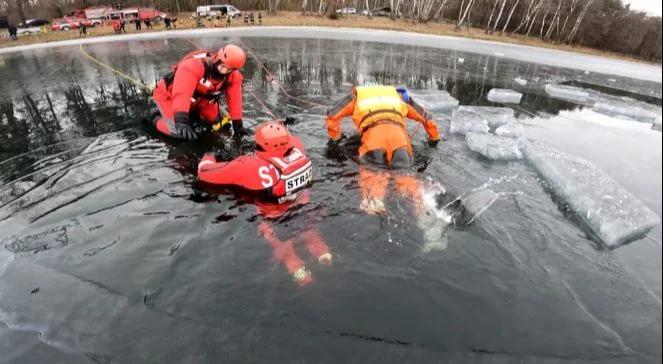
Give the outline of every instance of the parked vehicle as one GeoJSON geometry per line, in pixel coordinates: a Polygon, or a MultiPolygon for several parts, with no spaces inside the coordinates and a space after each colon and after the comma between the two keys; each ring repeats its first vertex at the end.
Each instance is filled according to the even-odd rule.
{"type": "Polygon", "coordinates": [[[102,7],[92,7],[84,9],[75,10],[69,17],[76,18],[81,18],[90,20],[93,26],[102,25],[103,21],[110,18],[110,13],[114,9],[111,7],[100,6],[102,7]]]}
{"type": "Polygon", "coordinates": [[[65,17],[67,18],[53,19],[51,23],[51,30],[56,31],[64,31],[72,29],[78,29],[81,23],[87,27],[91,27],[92,23],[89,19],[77,18],[65,17]]]}
{"type": "Polygon", "coordinates": [[[18,28],[22,28],[37,27],[49,24],[49,21],[45,19],[28,19],[25,24],[21,23],[19,23],[18,28]]]}
{"type": "Polygon", "coordinates": [[[17,28],[17,35],[25,35],[36,34],[41,32],[41,28],[39,27],[20,27],[22,28],[17,28]]]}
{"type": "Polygon", "coordinates": [[[365,9],[361,11],[360,15],[365,16],[371,16],[373,15],[372,12],[366,9],[365,9]]]}
{"type": "MultiPolygon", "coordinates": [[[[389,6],[385,6],[374,10],[373,15],[378,16],[387,17],[391,16],[391,9],[389,6]]],[[[396,16],[400,17],[400,12],[397,13],[396,16]]]]}
{"type": "Polygon", "coordinates": [[[128,8],[121,11],[123,19],[133,19],[138,18],[142,21],[149,20],[156,22],[162,21],[167,15],[166,13],[157,10],[153,8],[128,8]]]}
{"type": "Polygon", "coordinates": [[[356,8],[348,7],[344,7],[346,8],[341,8],[336,10],[336,13],[339,14],[356,14],[356,8]]]}
{"type": "Polygon", "coordinates": [[[224,17],[229,15],[233,18],[237,18],[242,16],[242,12],[232,5],[226,4],[221,5],[214,5],[198,6],[196,10],[196,15],[199,17],[203,17],[212,16],[210,17],[222,16],[224,17]]]}

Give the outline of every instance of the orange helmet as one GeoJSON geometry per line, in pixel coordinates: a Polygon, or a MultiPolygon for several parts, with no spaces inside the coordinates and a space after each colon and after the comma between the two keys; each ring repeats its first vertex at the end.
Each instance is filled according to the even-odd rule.
{"type": "Polygon", "coordinates": [[[227,67],[233,69],[239,69],[243,67],[245,63],[246,59],[246,55],[244,51],[239,47],[235,45],[229,44],[222,48],[214,55],[213,60],[213,64],[223,63],[227,67]]]}
{"type": "Polygon", "coordinates": [[[290,142],[290,135],[284,124],[279,121],[269,121],[261,124],[256,128],[255,137],[256,143],[261,152],[281,152],[285,153],[289,146],[290,142]]]}

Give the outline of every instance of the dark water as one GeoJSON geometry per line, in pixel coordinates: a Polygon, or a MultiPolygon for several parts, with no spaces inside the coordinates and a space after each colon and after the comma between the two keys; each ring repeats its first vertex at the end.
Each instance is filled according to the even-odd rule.
{"type": "MultiPolygon", "coordinates": [[[[316,281],[300,288],[273,258],[271,249],[257,230],[263,220],[254,205],[233,194],[218,195],[198,187],[193,171],[201,153],[219,146],[213,136],[198,146],[161,139],[140,125],[150,105],[148,92],[87,60],[76,46],[2,55],[0,70],[0,204],[0,362],[20,363],[235,362],[661,362],[661,226],[643,239],[611,253],[598,249],[548,196],[534,171],[522,162],[498,163],[479,158],[468,150],[463,139],[452,136],[433,153],[425,149],[423,132],[416,135],[417,179],[437,181],[453,196],[486,184],[499,194],[499,200],[470,227],[449,231],[447,249],[427,252],[422,249],[423,234],[409,203],[395,194],[388,200],[389,214],[383,217],[367,215],[359,208],[358,168],[349,145],[342,154],[327,151],[323,117],[325,106],[347,93],[352,85],[369,80],[407,85],[413,89],[445,89],[463,104],[488,105],[485,96],[492,87],[510,87],[524,92],[518,115],[545,113],[550,118],[533,120],[527,136],[549,142],[598,164],[661,217],[661,132],[635,127],[613,128],[583,120],[570,122],[568,115],[584,115],[577,105],[548,99],[542,87],[547,82],[580,82],[660,100],[662,85],[450,51],[349,41],[245,38],[245,42],[297,100],[281,92],[253,57],[246,66],[245,119],[250,124],[271,118],[258,99],[279,117],[297,117],[290,131],[303,139],[316,168],[310,203],[291,210],[271,223],[281,239],[296,238],[309,228],[318,228],[335,258],[331,267],[318,264],[300,244],[295,247],[316,281]],[[516,76],[528,80],[527,87],[515,83],[516,76]],[[28,191],[18,191],[16,186],[27,181],[28,191]]],[[[150,84],[193,45],[184,38],[89,45],[85,48],[98,59],[150,84]]],[[[227,40],[220,37],[195,39],[195,43],[214,48],[227,40]]],[[[437,115],[442,131],[449,130],[446,117],[437,115]]]]}

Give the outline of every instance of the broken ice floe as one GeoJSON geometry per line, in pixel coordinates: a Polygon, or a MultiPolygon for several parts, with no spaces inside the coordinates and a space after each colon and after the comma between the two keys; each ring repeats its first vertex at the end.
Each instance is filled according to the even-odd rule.
{"type": "Polygon", "coordinates": [[[495,134],[499,136],[514,138],[520,138],[524,133],[524,129],[521,123],[516,121],[512,121],[500,127],[495,130],[495,134]]]}
{"type": "Polygon", "coordinates": [[[496,128],[506,124],[514,119],[514,114],[513,110],[509,108],[499,107],[461,106],[453,112],[450,130],[451,134],[465,134],[469,132],[487,133],[492,128],[496,128]]]}
{"type": "Polygon", "coordinates": [[[441,112],[455,110],[459,105],[459,101],[453,97],[445,90],[437,90],[439,91],[425,92],[412,92],[411,95],[413,100],[421,105],[428,110],[434,112],[441,112]]]}
{"type": "Polygon", "coordinates": [[[660,218],[653,212],[604,172],[589,162],[582,159],[542,145],[534,142],[523,142],[521,148],[525,157],[528,161],[547,182],[554,194],[563,200],[595,237],[604,243],[609,249],[613,249],[645,236],[652,228],[660,223],[660,218]]]}
{"type": "Polygon", "coordinates": [[[625,118],[637,121],[661,125],[661,108],[641,102],[633,101],[621,101],[613,100],[611,101],[600,101],[595,103],[593,107],[593,111],[606,115],[621,118],[625,118]]]}
{"type": "Polygon", "coordinates": [[[487,96],[488,101],[495,103],[510,104],[519,104],[522,97],[522,93],[513,90],[507,89],[494,89],[496,88],[490,90],[487,96]]]}
{"type": "Polygon", "coordinates": [[[577,103],[585,103],[589,98],[589,92],[583,89],[578,87],[561,85],[555,84],[546,84],[545,89],[546,93],[553,98],[561,100],[566,101],[577,103]]]}
{"type": "Polygon", "coordinates": [[[465,138],[469,149],[491,160],[510,160],[521,159],[522,157],[517,140],[512,138],[493,135],[489,134],[471,133],[466,133],[465,138]]]}

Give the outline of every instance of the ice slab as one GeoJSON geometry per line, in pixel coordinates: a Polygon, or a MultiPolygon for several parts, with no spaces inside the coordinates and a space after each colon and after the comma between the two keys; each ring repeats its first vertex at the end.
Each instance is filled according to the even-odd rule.
{"type": "Polygon", "coordinates": [[[605,101],[596,102],[593,107],[593,111],[606,115],[621,118],[625,118],[634,120],[644,122],[660,125],[661,121],[661,108],[656,106],[651,105],[633,100],[621,100],[619,101],[613,100],[609,102],[605,101]]]}
{"type": "Polygon", "coordinates": [[[513,90],[507,89],[494,89],[496,88],[490,90],[487,96],[488,101],[495,103],[510,104],[519,104],[522,97],[522,93],[513,90]]]}
{"type": "Polygon", "coordinates": [[[453,134],[465,134],[469,132],[487,133],[492,128],[496,128],[506,124],[514,119],[514,112],[511,108],[499,107],[465,106],[461,106],[453,112],[450,132],[453,134]]]}
{"type": "Polygon", "coordinates": [[[435,91],[427,92],[423,91],[419,92],[411,92],[412,99],[428,110],[434,112],[452,111],[459,106],[459,101],[453,97],[445,90],[435,91]]]}
{"type": "Polygon", "coordinates": [[[577,87],[554,84],[546,84],[545,89],[546,93],[553,98],[561,100],[566,101],[577,103],[585,103],[589,100],[590,96],[589,92],[587,90],[577,87]]]}
{"type": "Polygon", "coordinates": [[[524,129],[521,123],[516,121],[513,121],[501,126],[495,130],[495,134],[499,136],[507,137],[512,138],[517,138],[521,137],[524,133],[524,129]]]}
{"type": "Polygon", "coordinates": [[[485,157],[492,160],[513,160],[522,158],[518,142],[516,139],[488,134],[473,133],[471,132],[464,135],[469,149],[480,154],[485,157]]]}
{"type": "Polygon", "coordinates": [[[529,162],[547,182],[554,194],[563,200],[595,237],[601,241],[610,249],[614,249],[645,236],[651,229],[660,223],[660,218],[603,171],[591,163],[582,159],[545,146],[535,142],[523,142],[521,148],[525,157],[529,162]]]}
{"type": "Polygon", "coordinates": [[[518,77],[514,79],[514,82],[521,86],[526,86],[528,82],[527,80],[519,77],[518,77]]]}

